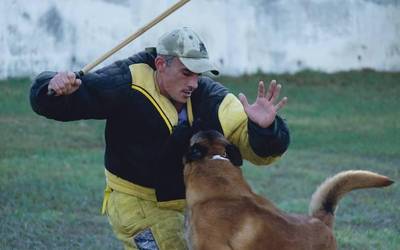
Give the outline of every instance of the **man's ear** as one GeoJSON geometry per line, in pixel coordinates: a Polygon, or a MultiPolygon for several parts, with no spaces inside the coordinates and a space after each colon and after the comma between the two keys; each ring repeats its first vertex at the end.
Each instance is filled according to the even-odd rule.
{"type": "Polygon", "coordinates": [[[203,158],[207,155],[208,149],[208,148],[197,143],[196,143],[190,147],[188,153],[185,155],[184,160],[184,164],[202,159],[203,158]]]}
{"type": "Polygon", "coordinates": [[[228,158],[234,166],[238,166],[238,167],[242,165],[243,163],[242,157],[240,151],[238,147],[237,148],[234,144],[230,144],[226,146],[225,150],[228,158]]]}
{"type": "Polygon", "coordinates": [[[157,71],[161,71],[166,67],[166,63],[164,58],[160,56],[157,56],[155,59],[154,64],[155,62],[155,66],[157,71]]]}

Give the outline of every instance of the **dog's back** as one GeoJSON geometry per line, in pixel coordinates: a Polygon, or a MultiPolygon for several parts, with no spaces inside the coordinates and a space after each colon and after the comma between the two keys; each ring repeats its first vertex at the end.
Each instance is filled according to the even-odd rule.
{"type": "Polygon", "coordinates": [[[326,225],[319,220],[304,216],[291,216],[282,212],[266,199],[253,193],[250,187],[244,180],[241,170],[233,166],[229,161],[219,160],[203,160],[198,162],[194,162],[186,165],[185,172],[188,176],[186,189],[188,210],[188,220],[187,229],[191,235],[190,244],[196,247],[192,249],[247,249],[251,250],[280,249],[312,249],[319,244],[323,244],[323,249],[329,249],[328,246],[334,246],[335,239],[328,229],[326,225]],[[326,232],[323,240],[319,243],[307,240],[314,232],[326,232]],[[303,227],[308,223],[310,227],[303,227]],[[298,242],[294,246],[292,242],[298,242]]]}

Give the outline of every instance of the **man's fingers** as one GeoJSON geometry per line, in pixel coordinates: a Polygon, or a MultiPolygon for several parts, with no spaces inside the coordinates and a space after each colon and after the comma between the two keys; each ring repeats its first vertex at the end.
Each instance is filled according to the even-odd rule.
{"type": "Polygon", "coordinates": [[[259,81],[258,90],[258,97],[265,97],[265,88],[264,83],[263,81],[259,81]]]}
{"type": "Polygon", "coordinates": [[[61,79],[56,79],[53,83],[51,87],[56,93],[58,95],[62,95],[63,91],[63,84],[61,79]]]}
{"type": "Polygon", "coordinates": [[[58,94],[56,95],[63,95],[66,90],[66,84],[69,80],[66,73],[64,72],[60,72],[62,73],[59,73],[55,76],[54,81],[52,85],[52,89],[58,94]]]}
{"type": "Polygon", "coordinates": [[[277,84],[275,88],[273,94],[272,92],[271,102],[275,102],[275,99],[276,101],[279,97],[280,92],[282,87],[281,84],[277,84]]]}
{"type": "Polygon", "coordinates": [[[81,79],[75,79],[74,84],[73,82],[74,87],[79,87],[82,83],[81,79]]]}
{"type": "Polygon", "coordinates": [[[70,71],[68,72],[66,72],[67,77],[71,83],[75,81],[76,77],[75,73],[70,71]]]}
{"type": "Polygon", "coordinates": [[[77,79],[75,73],[71,72],[60,72],[51,80],[49,85],[49,89],[53,89],[56,93],[57,96],[62,95],[68,95],[75,91],[77,89],[78,89],[81,84],[82,83],[80,79],[77,79]]]}
{"type": "Polygon", "coordinates": [[[249,105],[249,104],[246,97],[243,93],[240,93],[239,95],[239,99],[243,106],[245,110],[246,110],[249,105]]]}
{"type": "Polygon", "coordinates": [[[276,112],[277,112],[286,105],[288,99],[289,98],[285,97],[274,107],[276,108],[276,112]]]}
{"type": "Polygon", "coordinates": [[[62,91],[64,92],[61,94],[65,95],[70,92],[70,90],[74,87],[72,86],[75,80],[75,75],[71,72],[65,72],[63,86],[62,91]]]}
{"type": "Polygon", "coordinates": [[[82,82],[81,79],[77,78],[75,73],[73,72],[67,72],[67,76],[69,80],[68,89],[68,94],[71,90],[73,92],[75,90],[80,86],[82,82]]]}
{"type": "Polygon", "coordinates": [[[62,92],[61,94],[64,95],[66,94],[71,86],[72,83],[70,78],[69,77],[67,72],[64,74],[62,74],[62,81],[60,85],[60,88],[62,92]]]}
{"type": "Polygon", "coordinates": [[[276,87],[276,80],[272,80],[269,86],[268,91],[266,97],[268,101],[271,100],[272,97],[276,87]]]}

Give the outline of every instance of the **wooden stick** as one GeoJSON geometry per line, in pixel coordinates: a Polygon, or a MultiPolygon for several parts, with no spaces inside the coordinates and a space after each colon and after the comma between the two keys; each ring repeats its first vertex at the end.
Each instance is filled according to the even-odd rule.
{"type": "Polygon", "coordinates": [[[175,4],[158,16],[152,20],[146,25],[135,32],[109,51],[104,54],[100,57],[99,58],[83,67],[83,69],[78,74],[83,75],[87,73],[92,69],[112,55],[141,35],[178,9],[191,0],[181,0],[175,4]]]}

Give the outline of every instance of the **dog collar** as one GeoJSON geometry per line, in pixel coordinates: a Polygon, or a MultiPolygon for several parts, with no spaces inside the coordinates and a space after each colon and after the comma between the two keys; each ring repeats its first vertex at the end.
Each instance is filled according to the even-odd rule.
{"type": "Polygon", "coordinates": [[[219,159],[220,160],[224,160],[231,161],[229,159],[220,155],[214,155],[210,158],[213,160],[219,159]]]}

